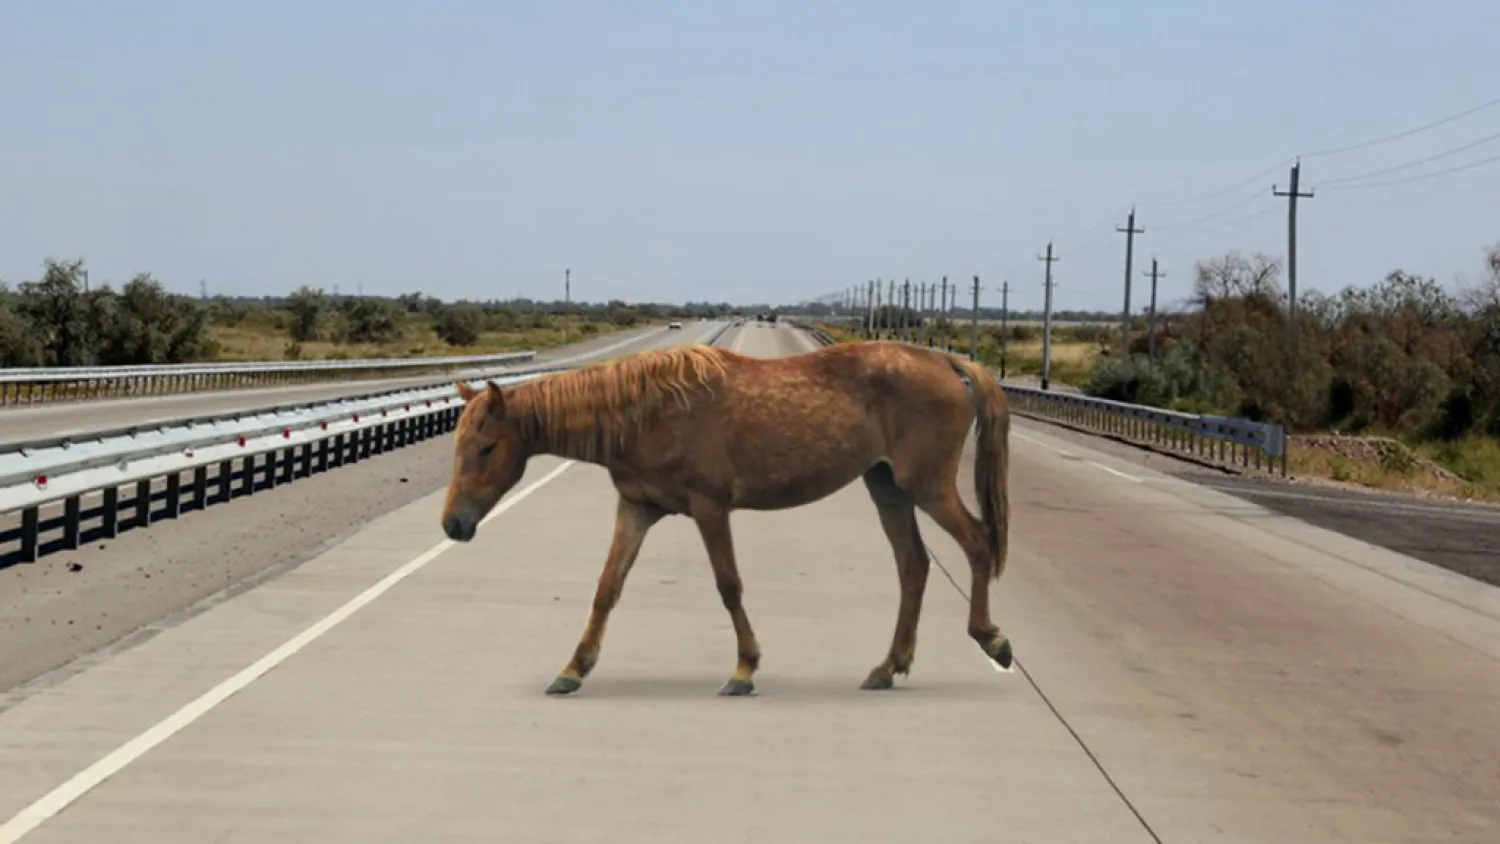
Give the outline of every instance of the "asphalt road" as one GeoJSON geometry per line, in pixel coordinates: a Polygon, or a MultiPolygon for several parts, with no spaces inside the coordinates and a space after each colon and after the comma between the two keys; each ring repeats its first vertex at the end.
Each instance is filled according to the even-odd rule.
{"type": "MultiPolygon", "coordinates": [[[[327,382],[276,387],[210,391],[141,398],[52,403],[30,406],[0,408],[0,444],[82,433],[297,402],[312,402],[439,382],[446,376],[431,373],[414,377],[327,382]]],[[[603,355],[623,354],[660,344],[670,331],[661,327],[612,333],[539,353],[534,362],[496,369],[479,369],[453,373],[473,376],[502,371],[522,371],[540,365],[583,361],[603,355]]],[[[706,324],[685,322],[683,331],[689,334],[706,324]]]]}
{"type": "MultiPolygon", "coordinates": [[[[889,549],[861,484],[797,511],[736,514],[735,533],[747,609],[764,650],[754,698],[715,697],[734,661],[733,637],[692,524],[671,518],[653,530],[610,624],[599,666],[573,698],[542,695],[580,634],[610,535],[614,504],[606,474],[596,467],[540,459],[472,545],[444,543],[436,523],[445,465],[401,508],[378,514],[275,578],[167,624],[137,646],[96,657],[12,695],[0,721],[0,842],[481,841],[1057,841],[1492,842],[1500,838],[1500,590],[1019,422],[1012,433],[1012,562],[995,590],[997,618],[1015,640],[1020,671],[1001,676],[966,636],[966,582],[956,545],[923,515],[918,522],[934,556],[913,674],[888,693],[856,688],[888,646],[898,593],[889,549]]],[[[750,354],[785,354],[805,347],[795,331],[746,327],[727,342],[750,354]]]]}
{"type": "MultiPolygon", "coordinates": [[[[369,520],[414,501],[445,485],[451,468],[452,438],[445,436],[396,450],[355,465],[299,480],[143,530],[126,531],[118,538],[43,557],[39,563],[0,567],[0,675],[0,689],[8,689],[126,637],[152,636],[161,622],[224,589],[242,586],[308,559],[332,542],[355,533],[369,520]]],[[[571,352],[603,354],[700,341],[723,323],[688,324],[680,331],[659,331],[634,339],[629,349],[607,350],[610,344],[595,344],[571,352]]],[[[0,529],[16,526],[17,514],[0,514],[0,529]]],[[[43,519],[58,513],[59,505],[44,509],[43,519]]]]}
{"type": "Polygon", "coordinates": [[[1496,586],[1500,586],[1500,511],[1493,505],[1422,499],[1395,494],[1330,486],[1310,479],[1283,480],[1253,475],[1235,475],[1043,422],[1027,421],[1052,436],[1107,453],[1113,457],[1240,498],[1275,512],[1314,524],[1496,586]]]}

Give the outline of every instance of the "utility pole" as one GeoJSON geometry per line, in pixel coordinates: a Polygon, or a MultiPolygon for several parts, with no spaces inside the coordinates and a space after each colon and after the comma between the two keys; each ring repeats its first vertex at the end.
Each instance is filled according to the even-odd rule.
{"type": "Polygon", "coordinates": [[[956,282],[949,288],[948,301],[946,306],[947,312],[948,330],[947,349],[950,353],[954,351],[956,347],[957,337],[957,330],[953,315],[956,304],[957,286],[956,282]]]}
{"type": "Polygon", "coordinates": [[[1130,321],[1131,278],[1133,254],[1133,241],[1136,234],[1144,233],[1144,229],[1137,229],[1135,225],[1135,210],[1133,206],[1127,218],[1127,226],[1122,229],[1118,227],[1116,231],[1127,234],[1127,243],[1125,263],[1124,290],[1124,300],[1122,316],[1122,359],[1129,359],[1130,321]]]}
{"type": "Polygon", "coordinates": [[[1156,359],[1156,346],[1155,323],[1158,280],[1167,275],[1164,271],[1159,271],[1157,258],[1153,257],[1150,271],[1142,273],[1151,279],[1150,302],[1148,312],[1148,358],[1153,364],[1156,359]]]}
{"type": "Polygon", "coordinates": [[[889,283],[887,299],[886,328],[888,338],[893,339],[897,336],[897,327],[899,316],[899,310],[896,305],[897,300],[896,293],[896,283],[893,278],[889,283]]]}
{"type": "Polygon", "coordinates": [[[978,333],[979,302],[980,280],[979,275],[974,275],[972,285],[972,304],[970,358],[971,361],[977,361],[979,348],[978,333]]]}
{"type": "Polygon", "coordinates": [[[922,346],[933,346],[933,295],[938,294],[938,286],[931,282],[922,284],[922,346]]]}
{"type": "Polygon", "coordinates": [[[1052,274],[1052,264],[1061,258],[1054,256],[1053,245],[1049,240],[1044,258],[1038,255],[1038,260],[1045,260],[1044,301],[1043,353],[1043,369],[1041,379],[1041,386],[1042,390],[1048,390],[1050,385],[1052,296],[1053,285],[1052,274]]]}
{"type": "MultiPolygon", "coordinates": [[[[948,300],[948,291],[949,287],[947,277],[943,276],[941,280],[940,295],[940,299],[938,307],[938,311],[941,316],[947,308],[948,300]]],[[[945,344],[948,332],[947,319],[943,318],[940,326],[942,335],[942,340],[945,344]]]]}
{"type": "Polygon", "coordinates": [[[1290,189],[1284,192],[1278,191],[1273,183],[1273,196],[1288,198],[1288,270],[1290,359],[1294,365],[1297,359],[1298,321],[1297,314],[1297,258],[1296,245],[1297,223],[1297,206],[1299,198],[1313,198],[1314,194],[1310,191],[1304,193],[1300,191],[1300,160],[1296,160],[1290,170],[1290,189]]]}
{"type": "Polygon", "coordinates": [[[565,306],[563,320],[563,343],[566,345],[569,335],[569,317],[571,297],[571,269],[565,269],[565,306]]]}
{"type": "Polygon", "coordinates": [[[904,280],[902,290],[902,306],[900,320],[900,339],[904,342],[908,341],[909,336],[908,332],[909,326],[909,313],[911,301],[911,286],[909,278],[904,280]]]}
{"type": "Polygon", "coordinates": [[[1003,280],[1002,285],[1002,304],[1000,342],[1000,375],[1003,380],[1006,376],[1008,341],[1008,280],[1003,280]]]}
{"type": "Polygon", "coordinates": [[[877,281],[871,280],[867,282],[865,297],[865,330],[866,339],[873,339],[874,335],[875,302],[877,281]]]}

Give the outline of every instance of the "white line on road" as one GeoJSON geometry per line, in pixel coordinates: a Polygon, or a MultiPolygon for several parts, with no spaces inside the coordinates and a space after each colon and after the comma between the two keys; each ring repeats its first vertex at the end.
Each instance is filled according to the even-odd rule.
{"type": "Polygon", "coordinates": [[[1051,445],[1040,440],[1013,431],[1011,435],[1016,438],[1033,444],[1054,452],[1065,457],[1077,457],[1073,453],[1051,445]]]}
{"type": "Polygon", "coordinates": [[[668,329],[660,328],[655,331],[640,335],[594,350],[551,361],[547,361],[545,365],[552,365],[565,364],[586,359],[600,357],[608,353],[634,344],[641,343],[660,334],[664,334],[668,329]]]}
{"type": "Polygon", "coordinates": [[[1094,461],[1085,461],[1090,465],[1116,476],[1129,481],[1137,483],[1144,483],[1143,479],[1120,471],[1104,464],[1094,461]]]}
{"type": "MultiPolygon", "coordinates": [[[[219,704],[309,645],[340,623],[445,552],[456,543],[446,539],[407,563],[251,665],[230,677],[144,732],[114,750],[31,804],[0,826],[0,844],[13,844],[110,777],[210,711],[219,704]]],[[[480,522],[481,526],[499,516],[557,477],[574,463],[567,461],[502,502],[480,522]]]]}
{"type": "MultiPolygon", "coordinates": [[[[1014,437],[1041,447],[1065,457],[1079,459],[1075,453],[1062,449],[1026,435],[1014,431],[1010,434],[1014,437]]],[[[1088,460],[1083,460],[1089,465],[1126,480],[1137,483],[1144,483],[1144,479],[1121,471],[1099,462],[1088,460]]]]}

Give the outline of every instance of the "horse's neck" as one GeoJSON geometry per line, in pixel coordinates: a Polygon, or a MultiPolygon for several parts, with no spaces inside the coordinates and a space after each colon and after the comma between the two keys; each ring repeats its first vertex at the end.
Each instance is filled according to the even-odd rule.
{"type": "Polygon", "coordinates": [[[528,453],[550,455],[572,460],[603,465],[607,457],[606,433],[599,427],[604,421],[590,414],[573,410],[550,415],[542,405],[523,409],[526,420],[521,429],[528,453]]]}

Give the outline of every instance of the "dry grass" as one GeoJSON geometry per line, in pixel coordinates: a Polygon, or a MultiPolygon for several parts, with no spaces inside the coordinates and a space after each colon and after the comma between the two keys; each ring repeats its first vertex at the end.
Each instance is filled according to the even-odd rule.
{"type": "Polygon", "coordinates": [[[1292,474],[1321,478],[1340,484],[1411,495],[1420,498],[1442,498],[1500,503],[1500,441],[1475,437],[1451,443],[1423,444],[1413,448],[1390,438],[1319,435],[1297,435],[1289,438],[1288,467],[1292,474]]]}
{"type": "Polygon", "coordinates": [[[283,331],[273,325],[247,322],[232,326],[214,325],[211,336],[220,344],[219,361],[274,361],[287,359],[295,346],[300,345],[296,359],[351,359],[377,357],[415,357],[483,354],[527,350],[543,350],[621,329],[613,324],[571,321],[565,326],[560,320],[552,326],[504,332],[485,332],[474,346],[452,346],[444,342],[432,331],[429,323],[411,320],[398,340],[381,344],[340,344],[328,341],[313,341],[294,345],[283,331]]]}
{"type": "MultiPolygon", "coordinates": [[[[1086,382],[1091,372],[1098,354],[1097,344],[1087,342],[1054,340],[1051,349],[1052,364],[1051,373],[1052,380],[1058,383],[1079,386],[1086,382]]],[[[1006,365],[1007,376],[1041,375],[1042,369],[1042,343],[1038,341],[1008,343],[1006,365]]],[[[839,342],[849,342],[863,339],[862,335],[847,328],[826,323],[815,324],[839,342]]],[[[990,335],[981,335],[981,355],[990,363],[997,366],[1000,358],[999,347],[990,335]]],[[[968,354],[968,334],[960,331],[956,352],[968,354]]]]}
{"type": "MultiPolygon", "coordinates": [[[[1088,380],[1098,354],[1097,344],[1073,341],[1065,342],[1053,341],[1051,348],[1051,379],[1059,383],[1080,386],[1088,380]]],[[[1007,375],[1042,375],[1043,345],[1038,341],[1024,343],[1014,342],[1007,345],[1007,375]]]]}

